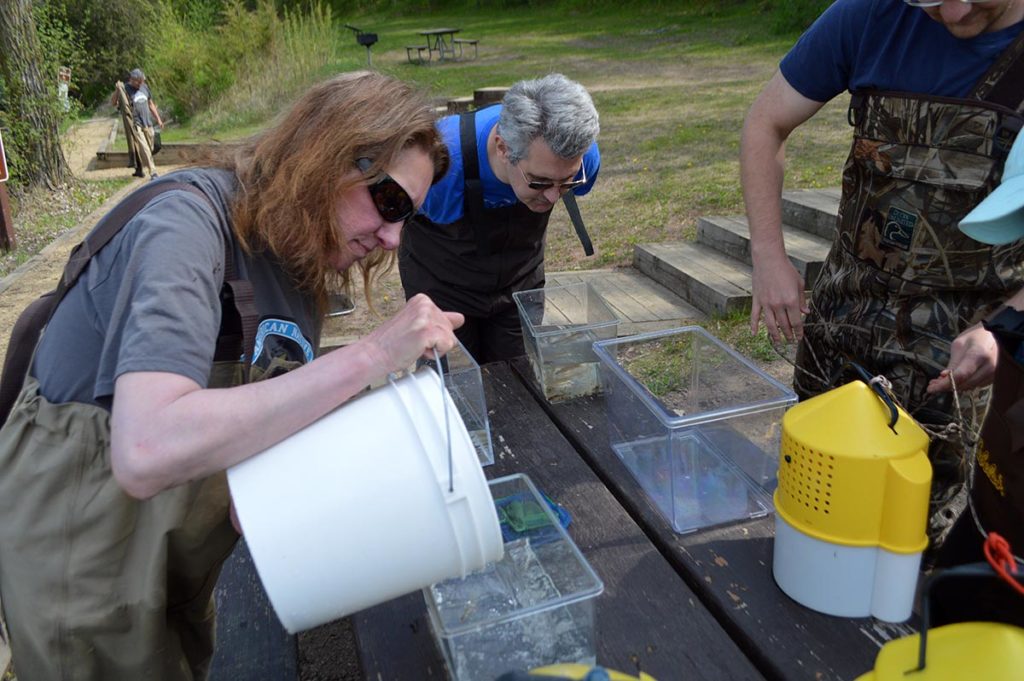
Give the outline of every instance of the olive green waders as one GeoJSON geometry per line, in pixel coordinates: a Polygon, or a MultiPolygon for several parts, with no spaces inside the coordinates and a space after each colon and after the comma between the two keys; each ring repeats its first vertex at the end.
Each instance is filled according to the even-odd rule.
{"type": "Polygon", "coordinates": [[[975,433],[984,413],[988,390],[959,395],[961,412],[956,409],[951,394],[927,395],[926,384],[948,365],[951,341],[1024,285],[1024,243],[993,247],[972,240],[957,229],[958,222],[998,184],[1008,150],[1021,127],[1024,89],[1002,87],[1020,63],[1024,37],[1016,41],[976,88],[973,99],[943,99],[900,93],[870,91],[853,94],[849,116],[854,129],[854,142],[843,172],[843,187],[836,238],[814,287],[803,340],[798,348],[795,387],[802,399],[846,382],[840,372],[847,359],[859,363],[871,373],[884,375],[892,383],[894,397],[934,435],[929,454],[934,469],[929,535],[939,540],[963,507],[965,474],[963,440],[948,424],[958,422],[975,433]],[[985,100],[993,93],[1011,97],[1013,106],[985,100]]]}
{"type": "Polygon", "coordinates": [[[57,679],[108,681],[125,679],[187,680],[204,678],[213,650],[214,620],[212,593],[221,566],[238,539],[228,517],[229,499],[224,473],[171,489],[143,502],[127,496],[113,477],[110,465],[109,412],[83,403],[51,404],[38,393],[38,383],[30,377],[0,437],[0,567],[0,596],[9,627],[15,671],[25,681],[57,679]]]}
{"type": "MultiPolygon", "coordinates": [[[[125,494],[112,475],[110,455],[110,413],[103,408],[83,403],[52,404],[40,394],[37,380],[28,375],[0,433],[0,603],[7,626],[15,670],[22,681],[76,680],[103,681],[204,679],[212,656],[215,630],[212,594],[220,569],[238,539],[229,518],[230,499],[224,473],[169,489],[141,502],[125,494]]],[[[227,241],[220,327],[208,385],[212,388],[236,386],[246,381],[242,358],[252,357],[256,315],[251,284],[237,278],[232,244],[227,241]]],[[[198,189],[176,182],[139,189],[99,222],[70,258],[51,310],[74,283],[88,262],[153,195],[172,190],[188,191],[207,199],[198,189]]],[[[5,372],[31,366],[30,356],[26,362],[5,363],[5,372]]]]}

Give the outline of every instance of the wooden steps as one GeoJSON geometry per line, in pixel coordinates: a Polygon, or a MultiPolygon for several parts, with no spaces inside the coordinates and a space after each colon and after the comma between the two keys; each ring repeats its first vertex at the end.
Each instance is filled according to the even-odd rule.
{"type": "MultiPolygon", "coordinates": [[[[707,314],[723,314],[748,308],[751,300],[751,252],[748,221],[744,215],[700,217],[697,224],[697,237],[695,241],[636,245],[634,252],[634,267],[707,314]]],[[[788,257],[803,277],[808,289],[816,279],[829,250],[838,214],[839,189],[797,190],[784,193],[782,203],[783,231],[788,257]]]]}

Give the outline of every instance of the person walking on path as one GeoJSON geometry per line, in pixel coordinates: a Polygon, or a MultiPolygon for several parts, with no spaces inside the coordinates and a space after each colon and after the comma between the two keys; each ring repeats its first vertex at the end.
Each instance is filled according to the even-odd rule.
{"type": "Polygon", "coordinates": [[[163,128],[163,122],[146,81],[144,72],[137,68],[130,71],[128,83],[118,81],[111,99],[111,104],[126,116],[130,111],[132,136],[129,142],[135,155],[135,177],[145,177],[144,166],[152,179],[158,176],[153,158],[155,137],[154,120],[158,127],[163,128]]]}
{"type": "Polygon", "coordinates": [[[544,249],[546,229],[553,206],[562,198],[585,244],[590,246],[575,204],[575,195],[584,195],[593,187],[601,165],[596,139],[599,131],[598,114],[585,87],[558,73],[538,79],[518,82],[509,89],[500,105],[442,119],[438,124],[452,159],[450,171],[429,193],[421,211],[409,221],[399,252],[399,269],[406,298],[424,292],[444,308],[461,312],[467,321],[457,332],[458,338],[478,363],[513,358],[524,353],[521,328],[512,293],[544,286],[544,249]]]}
{"type": "Polygon", "coordinates": [[[745,119],[741,145],[741,177],[750,231],[753,268],[752,331],[764,324],[771,338],[798,341],[794,386],[802,399],[841,383],[843,364],[850,359],[890,381],[896,399],[934,435],[930,455],[934,471],[929,535],[935,540],[942,537],[963,507],[965,471],[963,450],[955,422],[973,432],[983,411],[988,392],[962,393],[978,386],[996,360],[995,342],[978,322],[1024,285],[1024,243],[993,246],[977,242],[957,230],[957,223],[997,185],[1006,155],[1024,121],[1024,90],[1020,86],[1024,55],[1024,0],[836,0],[797,42],[752,106],[745,119]],[[825,103],[846,90],[852,92],[848,118],[854,129],[854,143],[844,169],[837,234],[808,306],[804,298],[805,283],[787,257],[782,233],[780,196],[783,183],[785,141],[793,130],[817,113],[825,103]],[[955,378],[962,413],[954,408],[951,381],[938,379],[944,368],[955,378]]]}
{"type": "Polygon", "coordinates": [[[366,336],[342,349],[316,356],[328,291],[348,281],[355,267],[367,282],[390,260],[404,222],[447,168],[447,154],[428,101],[402,82],[377,73],[361,72],[338,76],[309,89],[274,126],[246,142],[221,147],[202,165],[171,173],[135,191],[108,218],[130,215],[106,246],[90,256],[77,281],[58,304],[37,345],[27,378],[0,435],[0,600],[19,679],[46,679],[191,681],[205,678],[214,648],[213,588],[221,566],[238,540],[224,471],[301,429],[388,375],[453,346],[461,315],[443,311],[420,295],[366,336]]]}

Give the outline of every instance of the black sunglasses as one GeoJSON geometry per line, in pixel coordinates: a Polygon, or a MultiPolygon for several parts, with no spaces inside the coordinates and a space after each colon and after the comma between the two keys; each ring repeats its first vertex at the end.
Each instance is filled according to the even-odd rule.
{"type": "MultiPolygon", "coordinates": [[[[381,173],[379,179],[367,186],[371,198],[380,216],[387,222],[392,223],[405,222],[417,212],[412,199],[403,187],[391,177],[385,173],[381,173]]],[[[361,172],[368,175],[373,163],[369,158],[363,157],[356,160],[356,164],[361,172]]]]}
{"type": "Polygon", "coordinates": [[[529,189],[536,191],[545,191],[557,185],[560,191],[568,191],[583,185],[587,182],[585,164],[581,163],[581,167],[579,172],[583,176],[579,179],[575,179],[571,181],[563,183],[557,183],[549,181],[531,181],[519,165],[517,165],[529,189]]]}

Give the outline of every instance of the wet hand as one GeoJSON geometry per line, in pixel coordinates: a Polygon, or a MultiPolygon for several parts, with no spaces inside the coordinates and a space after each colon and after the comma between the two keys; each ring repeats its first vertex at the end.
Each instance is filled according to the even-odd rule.
{"type": "Polygon", "coordinates": [[[809,311],[805,298],[803,278],[784,255],[781,260],[758,263],[754,264],[752,282],[751,332],[757,334],[759,327],[759,322],[763,319],[765,327],[773,342],[778,343],[783,338],[791,342],[800,340],[803,335],[803,318],[809,311]]]}
{"type": "Polygon", "coordinates": [[[407,369],[421,356],[432,360],[434,348],[442,355],[450,350],[457,341],[453,331],[465,321],[462,314],[442,311],[425,294],[418,294],[409,300],[401,311],[369,334],[363,341],[380,369],[385,373],[407,369]]]}
{"type": "Polygon", "coordinates": [[[998,346],[993,335],[978,324],[962,332],[951,344],[949,365],[939,373],[939,377],[930,381],[926,389],[928,393],[948,392],[952,390],[954,383],[959,392],[989,385],[993,380],[998,352],[998,346]]]}

